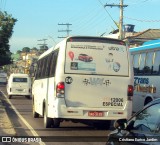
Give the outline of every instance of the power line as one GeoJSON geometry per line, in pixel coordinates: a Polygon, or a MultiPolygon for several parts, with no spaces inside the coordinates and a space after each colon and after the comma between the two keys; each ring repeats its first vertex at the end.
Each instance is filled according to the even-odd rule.
{"type": "Polygon", "coordinates": [[[127,3],[130,5],[138,5],[146,2],[150,0],[141,0],[143,1],[138,0],[136,1],[127,3]]]}
{"type": "Polygon", "coordinates": [[[1,0],[0,3],[0,10],[3,11],[5,10],[5,8],[7,0],[1,0]]]}
{"type": "Polygon", "coordinates": [[[79,26],[75,27],[78,29],[76,29],[76,33],[81,31],[82,29],[84,34],[85,31],[86,33],[86,30],[92,28],[93,30],[93,26],[97,26],[97,22],[99,24],[102,22],[98,21],[97,20],[98,17],[100,21],[100,18],[102,21],[103,17],[101,15],[100,11],[96,11],[98,12],[94,15],[91,15],[93,16],[89,18],[85,21],[86,22],[82,24],[82,22],[79,26]]]}
{"type": "Polygon", "coordinates": [[[124,18],[125,18],[137,21],[142,22],[160,22],[160,20],[145,20],[133,18],[124,16],[124,18]]]}
{"type": "Polygon", "coordinates": [[[107,13],[111,19],[117,27],[118,29],[118,26],[116,22],[112,17],[108,11],[106,10],[104,6],[100,0],[98,0],[99,2],[107,13]]]}
{"type": "Polygon", "coordinates": [[[5,0],[4,7],[4,11],[6,6],[7,1],[8,0],[5,0]]]}

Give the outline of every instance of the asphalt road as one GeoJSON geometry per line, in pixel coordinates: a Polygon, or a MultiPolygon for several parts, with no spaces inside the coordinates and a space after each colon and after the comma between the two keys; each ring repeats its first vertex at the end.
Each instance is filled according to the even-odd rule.
{"type": "MultiPolygon", "coordinates": [[[[60,128],[51,128],[47,129],[43,127],[43,119],[42,117],[38,118],[33,118],[32,115],[32,100],[26,98],[22,96],[13,96],[12,99],[8,99],[7,96],[6,87],[4,86],[0,86],[0,89],[4,95],[3,96],[3,102],[6,108],[7,112],[8,115],[14,127],[16,132],[16,136],[31,137],[39,137],[41,138],[43,142],[37,143],[35,144],[48,145],[77,145],[104,145],[105,143],[105,136],[107,140],[108,133],[112,130],[99,130],[87,125],[81,123],[63,122],[61,124],[60,128]]],[[[30,144],[32,143],[27,143],[30,144]]]]}

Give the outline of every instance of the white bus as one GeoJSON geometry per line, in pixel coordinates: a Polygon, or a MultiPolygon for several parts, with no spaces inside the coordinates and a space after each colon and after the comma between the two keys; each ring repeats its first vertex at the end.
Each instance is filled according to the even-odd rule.
{"type": "Polygon", "coordinates": [[[128,49],[123,41],[101,37],[91,37],[73,36],[65,39],[53,48],[51,48],[42,54],[39,58],[32,89],[33,111],[33,117],[39,117],[39,115],[44,116],[44,125],[46,128],[53,127],[59,127],[61,122],[65,120],[69,120],[77,122],[89,122],[96,127],[109,128],[111,120],[115,120],[119,118],[127,118],[131,116],[132,110],[133,81],[133,73],[128,49]]]}
{"type": "Polygon", "coordinates": [[[160,77],[160,40],[154,40],[146,42],[141,46],[133,48],[130,48],[131,55],[132,55],[134,71],[134,87],[133,106],[133,111],[136,112],[141,109],[142,109],[144,105],[145,105],[154,99],[160,97],[160,85],[159,81],[160,77]]]}

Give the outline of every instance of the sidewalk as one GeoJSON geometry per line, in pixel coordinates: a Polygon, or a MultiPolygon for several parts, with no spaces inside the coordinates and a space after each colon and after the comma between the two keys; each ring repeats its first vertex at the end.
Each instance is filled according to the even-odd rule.
{"type": "Polygon", "coordinates": [[[16,135],[16,133],[12,125],[12,123],[11,123],[7,114],[4,106],[3,105],[1,99],[0,101],[0,136],[11,136],[16,135]]]}
{"type": "MultiPolygon", "coordinates": [[[[5,107],[2,102],[2,95],[0,91],[0,141],[2,138],[2,136],[8,136],[6,137],[12,136],[16,136],[16,133],[12,124],[9,118],[5,109],[5,107]]],[[[3,144],[9,145],[9,143],[4,143],[0,142],[0,145],[5,145],[3,144]]]]}
{"type": "Polygon", "coordinates": [[[1,142],[3,137],[4,141],[6,138],[4,137],[9,137],[7,138],[14,137],[18,137],[14,127],[14,123],[13,125],[8,115],[4,104],[5,104],[4,101],[4,99],[6,99],[1,92],[1,89],[0,92],[0,145],[31,145],[40,144],[38,143],[22,142],[15,142],[13,141],[9,142],[11,141],[7,142],[1,142]]]}

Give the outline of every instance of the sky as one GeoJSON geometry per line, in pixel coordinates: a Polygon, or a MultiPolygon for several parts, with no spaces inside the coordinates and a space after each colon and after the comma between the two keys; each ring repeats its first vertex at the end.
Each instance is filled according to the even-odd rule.
{"type": "MultiPolygon", "coordinates": [[[[46,45],[50,48],[63,39],[57,37],[67,36],[67,32],[57,32],[60,30],[66,30],[68,26],[64,25],[57,25],[60,24],[64,24],[69,23],[69,30],[71,30],[69,33],[70,36],[74,35],[93,36],[99,36],[103,34],[108,35],[112,31],[117,28],[114,22],[119,22],[120,11],[118,7],[104,7],[105,4],[119,4],[121,0],[0,0],[0,10],[5,11],[13,17],[18,20],[15,25],[13,30],[13,34],[10,40],[10,51],[14,53],[18,50],[22,50],[24,47],[28,47],[32,48],[34,47],[39,48],[39,44],[43,44],[44,41],[39,41],[37,40],[48,39],[45,41],[46,45]]],[[[124,4],[128,6],[124,8],[124,15],[123,24],[131,24],[135,25],[135,31],[140,32],[149,29],[160,29],[160,17],[159,13],[160,9],[160,0],[124,0],[124,4]]]]}

